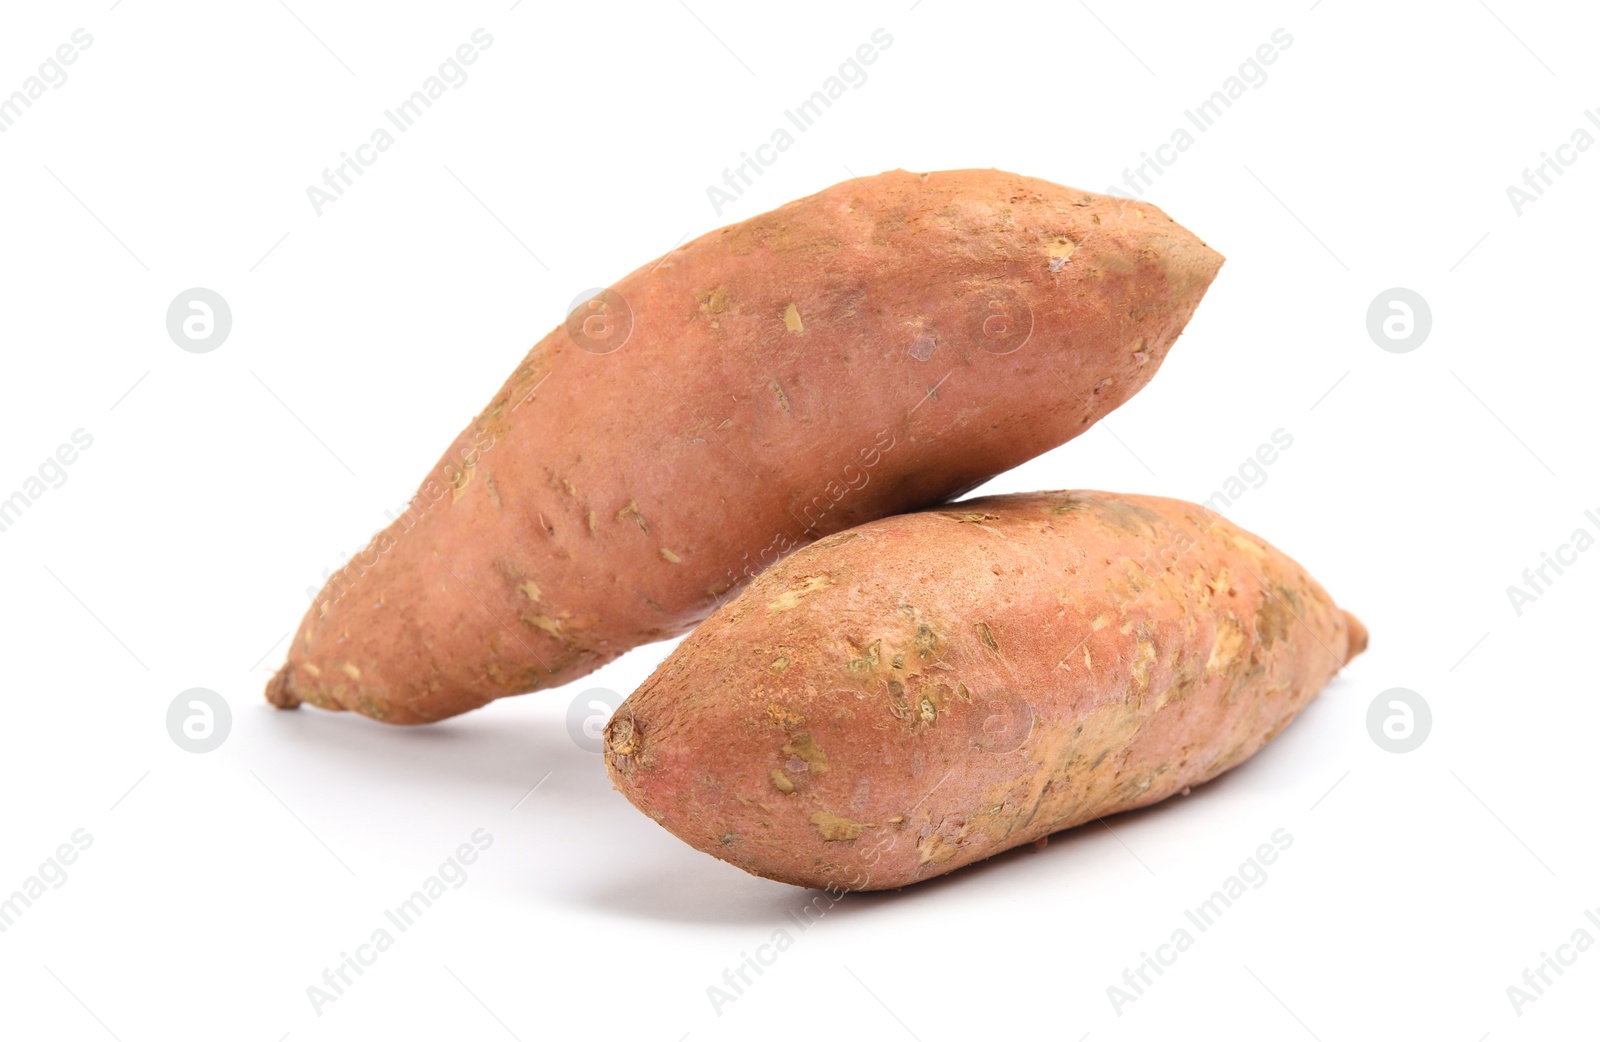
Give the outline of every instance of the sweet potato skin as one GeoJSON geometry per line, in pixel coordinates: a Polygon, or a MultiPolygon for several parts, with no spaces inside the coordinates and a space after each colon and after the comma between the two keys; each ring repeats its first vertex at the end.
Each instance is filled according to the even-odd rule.
{"type": "Polygon", "coordinates": [[[1239,764],[1277,734],[1366,642],[1365,630],[1290,558],[1201,506],[1168,499],[1097,492],[1057,492],[986,498],[882,520],[822,540],[776,565],[700,626],[619,709],[606,730],[606,760],[614,785],[647,815],[697,848],[759,875],[802,886],[839,890],[890,889],[923,880],[1077,824],[1157,802],[1239,764]]]}
{"type": "Polygon", "coordinates": [[[328,582],[297,631],[267,697],[284,708],[305,701],[405,725],[436,720],[508,695],[568,682],[637,645],[685,632],[763,567],[794,548],[857,523],[942,500],[1076,436],[1147,383],[1188,319],[1223,259],[1153,206],[1079,191],[997,170],[913,174],[900,170],[845,183],[695,240],[631,274],[543,339],[434,468],[406,513],[328,582]]]}

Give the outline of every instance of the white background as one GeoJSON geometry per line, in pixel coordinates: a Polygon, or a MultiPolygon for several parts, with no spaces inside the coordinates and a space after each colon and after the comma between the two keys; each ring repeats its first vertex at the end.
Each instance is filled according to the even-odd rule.
{"type": "Polygon", "coordinates": [[[1024,1029],[1038,1038],[1566,1039],[1594,1032],[1600,949],[1587,952],[1519,1016],[1506,991],[1600,907],[1591,793],[1600,720],[1593,663],[1600,552],[1588,551],[1518,616],[1506,590],[1600,511],[1594,459],[1596,148],[1518,215],[1505,191],[1600,108],[1593,13],[1576,4],[1366,2],[959,5],[953,0],[838,5],[454,3],[450,5],[110,1],[8,7],[0,40],[0,94],[14,90],[80,26],[94,43],[0,138],[1,498],[17,490],[80,427],[94,442],[0,539],[6,661],[0,896],[23,883],[78,828],[94,842],[0,938],[0,1019],[9,1038],[152,1039],[970,1039],[1024,1029]],[[600,760],[568,737],[567,706],[590,687],[628,693],[670,649],[648,646],[578,683],[410,731],[347,715],[274,712],[259,694],[322,576],[401,508],[428,466],[579,292],[614,280],[681,241],[857,174],[990,165],[1104,192],[1281,27],[1294,43],[1146,195],[1230,259],[1150,388],[1087,435],[992,482],[985,492],[1081,487],[1207,498],[1279,427],[1295,442],[1229,513],[1297,558],[1372,629],[1372,646],[1267,751],[1194,795],[903,892],[849,897],[803,934],[786,918],[814,895],[744,874],[682,845],[611,791],[600,760]],[[305,192],[479,26],[494,36],[469,75],[320,217],[305,192]],[[749,192],[717,216],[705,191],[881,26],[894,43],[749,192]],[[1106,992],[1278,828],[1295,838],[1268,876],[1120,1015],[1106,992]],[[479,827],[494,843],[445,897],[319,1016],[306,992],[479,827]],[[179,351],[164,327],[169,302],[195,285],[221,292],[234,312],[231,336],[208,355],[179,351]],[[168,703],[191,686],[220,691],[232,706],[233,731],[217,752],[183,752],[165,730],[168,703]],[[1388,754],[1367,735],[1367,705],[1392,686],[1414,689],[1433,707],[1433,732],[1417,752],[1388,754]],[[1432,334],[1412,353],[1381,351],[1365,329],[1368,304],[1391,287],[1413,288],[1432,305],[1432,334]],[[783,926],[795,941],[737,1000],[715,1012],[706,990],[783,926]]]}

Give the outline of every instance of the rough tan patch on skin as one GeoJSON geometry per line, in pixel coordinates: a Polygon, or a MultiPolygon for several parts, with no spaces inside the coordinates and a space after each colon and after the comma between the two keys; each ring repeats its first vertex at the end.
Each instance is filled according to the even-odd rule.
{"type": "Polygon", "coordinates": [[[851,819],[823,810],[810,815],[810,822],[816,826],[822,839],[826,841],[852,841],[860,837],[865,830],[876,826],[870,824],[857,822],[851,819]]]}
{"type": "Polygon", "coordinates": [[[560,621],[542,613],[535,615],[524,614],[520,616],[523,621],[557,638],[562,637],[562,625],[560,621]]]}
{"type": "Polygon", "coordinates": [[[631,501],[617,512],[615,520],[620,523],[630,517],[634,519],[641,531],[648,532],[648,526],[635,501],[631,501]]]}
{"type": "Polygon", "coordinates": [[[665,546],[659,549],[661,557],[666,561],[673,564],[680,564],[682,561],[681,557],[665,546]]]}
{"type": "Polygon", "coordinates": [[[774,393],[782,410],[786,413],[792,412],[791,406],[788,398],[782,387],[778,381],[775,379],[770,382],[770,386],[774,393]]]}
{"type": "Polygon", "coordinates": [[[881,640],[874,640],[861,655],[850,660],[847,664],[847,669],[853,674],[862,675],[874,672],[881,661],[881,640]]]}
{"type": "Polygon", "coordinates": [[[785,310],[783,317],[784,324],[787,330],[792,333],[799,333],[804,331],[804,325],[795,303],[790,303],[785,310]]]}
{"type": "Polygon", "coordinates": [[[782,673],[787,669],[790,663],[790,659],[786,656],[779,656],[771,662],[769,667],[773,673],[782,673]]]}
{"type": "Polygon", "coordinates": [[[1038,730],[1026,750],[1036,769],[1021,781],[1000,784],[985,792],[985,805],[1013,808],[1009,814],[997,816],[990,828],[997,830],[995,838],[999,841],[1016,829],[1035,821],[1058,823],[1054,827],[1065,827],[1082,808],[1092,808],[1097,815],[1107,809],[1109,795],[1116,789],[1117,770],[1113,754],[1126,749],[1143,724],[1143,714],[1131,703],[1111,703],[1095,709],[1072,723],[1038,730]]]}
{"type": "Polygon", "coordinates": [[[465,494],[467,487],[470,483],[475,472],[476,466],[476,461],[469,461],[455,472],[455,476],[449,480],[452,490],[452,503],[456,502],[465,494]]]}
{"type": "Polygon", "coordinates": [[[719,285],[704,297],[701,304],[701,309],[713,314],[720,314],[725,312],[729,295],[726,286],[719,285]]]}
{"type": "Polygon", "coordinates": [[[790,730],[804,725],[805,721],[804,716],[788,708],[776,703],[768,703],[766,710],[769,720],[786,730],[790,730]]]}
{"type": "Polygon", "coordinates": [[[1236,660],[1246,643],[1246,635],[1241,625],[1233,615],[1229,614],[1221,618],[1205,667],[1206,676],[1210,677],[1224,671],[1236,660]]]}
{"type": "Polygon", "coordinates": [[[976,625],[976,629],[979,637],[985,646],[993,653],[999,654],[999,650],[998,645],[988,624],[983,621],[979,621],[976,625]]]}
{"type": "Polygon", "coordinates": [[[1065,266],[1078,244],[1065,236],[1057,236],[1054,241],[1045,246],[1045,255],[1048,259],[1049,271],[1053,273],[1058,272],[1065,266]]]}
{"type": "Polygon", "coordinates": [[[597,529],[597,515],[595,510],[591,509],[586,512],[586,522],[588,530],[591,535],[595,534],[597,529]]]}
{"type": "Polygon", "coordinates": [[[806,577],[799,585],[785,591],[767,604],[767,614],[774,614],[790,610],[799,605],[804,598],[810,595],[833,585],[831,576],[823,574],[806,577]]]}
{"type": "Polygon", "coordinates": [[[941,833],[933,832],[918,841],[918,859],[919,867],[946,861],[955,856],[958,851],[957,847],[947,841],[941,833]]]}
{"type": "Polygon", "coordinates": [[[521,583],[517,586],[518,590],[523,593],[532,601],[536,603],[541,599],[541,591],[537,583],[532,580],[528,580],[521,583]]]}
{"type": "Polygon", "coordinates": [[[1231,544],[1249,554],[1258,560],[1264,556],[1265,548],[1259,543],[1247,537],[1238,531],[1231,529],[1225,533],[1228,540],[1231,544]]]}
{"type": "Polygon", "coordinates": [[[769,772],[773,784],[778,790],[786,795],[795,793],[796,787],[780,768],[775,767],[769,772]]]}
{"type": "Polygon", "coordinates": [[[314,677],[320,678],[323,675],[321,669],[315,663],[307,662],[301,665],[305,672],[314,677]]]}
{"type": "Polygon", "coordinates": [[[1131,667],[1132,687],[1133,694],[1142,695],[1149,690],[1151,668],[1157,658],[1154,643],[1146,638],[1141,637],[1138,642],[1131,667]]]}
{"type": "Polygon", "coordinates": [[[631,769],[633,762],[632,758],[639,750],[639,732],[631,718],[618,715],[606,727],[604,734],[605,743],[619,768],[625,767],[631,769]]]}
{"type": "Polygon", "coordinates": [[[831,769],[823,749],[818,746],[810,733],[800,732],[792,736],[787,744],[782,747],[782,752],[787,756],[796,757],[803,762],[810,771],[819,774],[826,773],[831,769]]]}
{"type": "Polygon", "coordinates": [[[342,671],[352,679],[359,681],[361,677],[361,672],[355,664],[348,662],[344,662],[341,666],[342,671]]]}

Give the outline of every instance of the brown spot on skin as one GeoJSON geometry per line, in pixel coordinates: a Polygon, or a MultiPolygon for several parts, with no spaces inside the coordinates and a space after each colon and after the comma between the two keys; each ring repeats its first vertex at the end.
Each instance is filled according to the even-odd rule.
{"type": "Polygon", "coordinates": [[[796,788],[792,781],[787,777],[781,769],[776,767],[771,770],[770,776],[773,784],[778,790],[786,795],[794,793],[796,788]]]}
{"type": "Polygon", "coordinates": [[[867,829],[875,826],[854,821],[848,818],[825,811],[819,811],[810,816],[809,821],[818,828],[819,833],[824,841],[854,841],[867,829]]]}
{"type": "Polygon", "coordinates": [[[779,383],[776,379],[770,381],[770,386],[776,396],[782,411],[788,413],[792,411],[788,397],[779,383]]]}

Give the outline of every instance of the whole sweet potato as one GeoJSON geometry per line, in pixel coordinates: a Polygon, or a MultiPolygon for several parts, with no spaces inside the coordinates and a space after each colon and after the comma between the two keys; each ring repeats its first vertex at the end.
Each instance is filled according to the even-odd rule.
{"type": "Polygon", "coordinates": [[[352,709],[391,723],[432,722],[507,695],[568,682],[636,645],[683,633],[762,568],[797,546],[864,521],[940,501],[1076,436],[1133,394],[1154,374],[1223,260],[1155,207],[993,170],[923,173],[896,171],[848,182],[695,240],[589,298],[532,350],[483,413],[457,438],[402,516],[328,582],[293,637],[286,664],[267,689],[275,705],[352,709]]]}
{"type": "Polygon", "coordinates": [[[606,731],[606,760],[614,783],[634,804],[684,841],[750,872],[797,885],[842,890],[886,889],[920,881],[1083,822],[1157,802],[1243,762],[1283,728],[1366,641],[1365,630],[1289,557],[1201,507],[1174,500],[1096,492],[1056,492],[979,499],[879,521],[821,540],[765,572],[689,636],[614,716],[606,731]]]}

